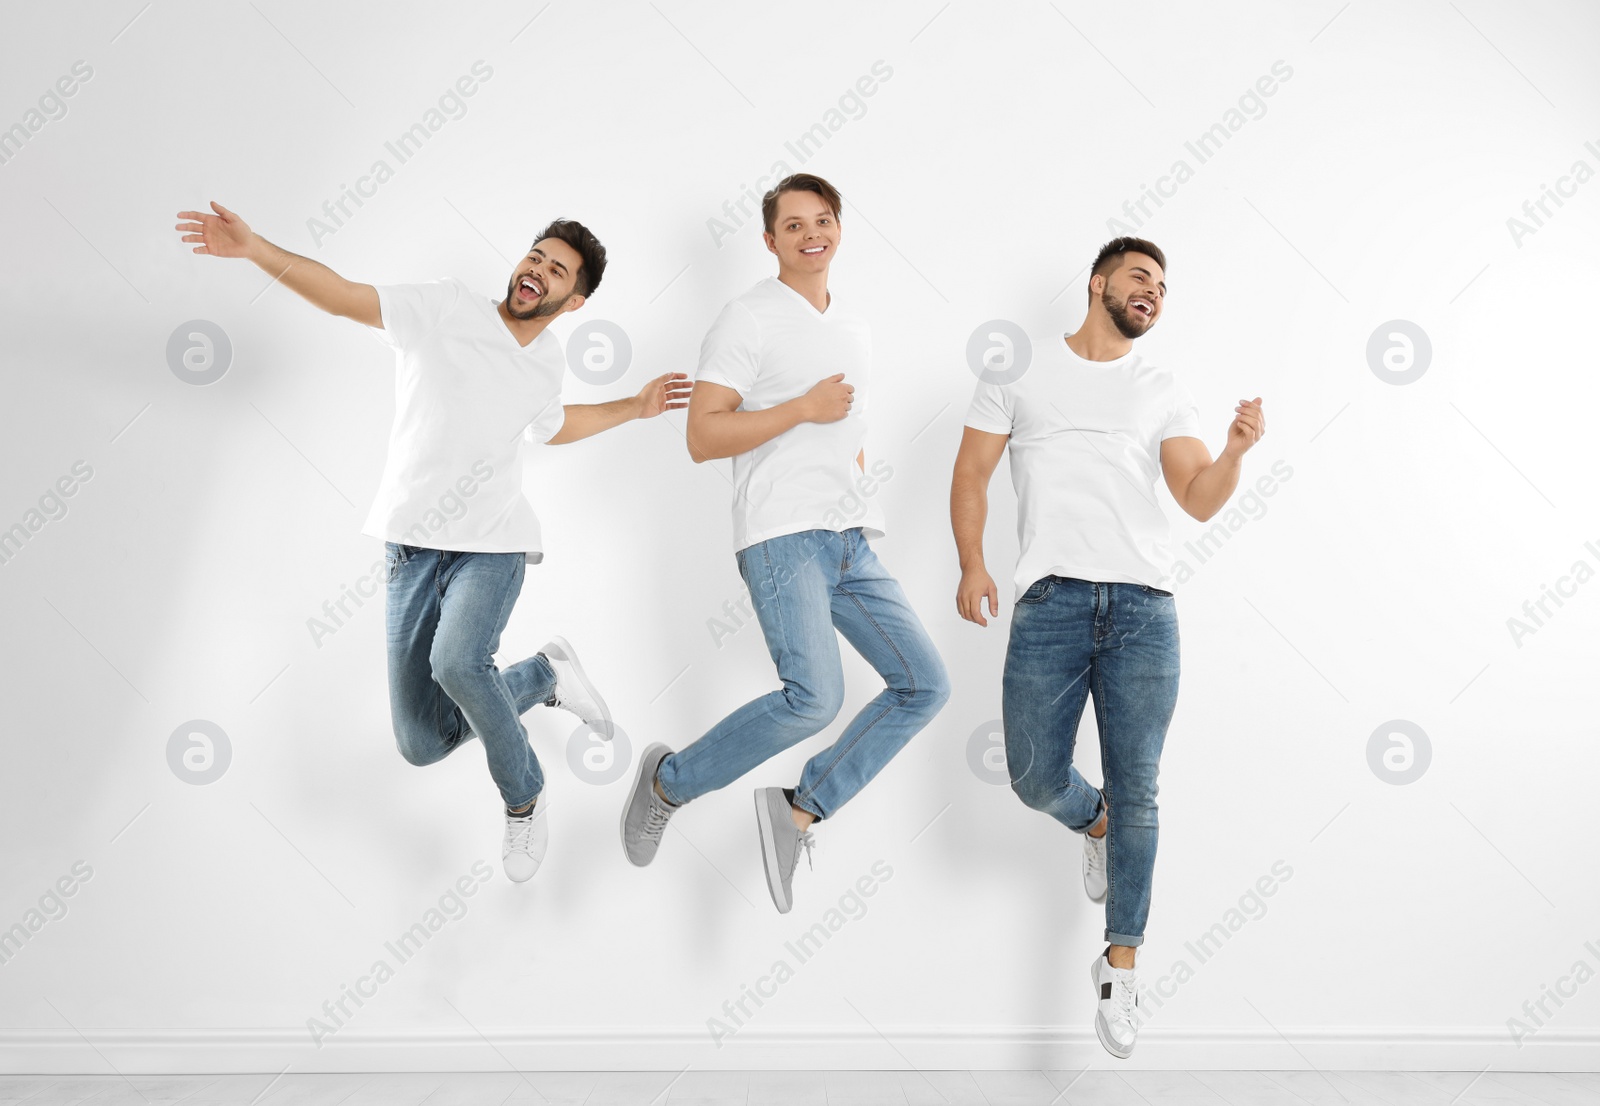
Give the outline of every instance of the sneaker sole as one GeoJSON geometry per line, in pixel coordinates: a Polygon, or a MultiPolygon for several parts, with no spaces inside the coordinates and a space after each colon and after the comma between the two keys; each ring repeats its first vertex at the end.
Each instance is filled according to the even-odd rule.
{"type": "Polygon", "coordinates": [[[647,768],[653,773],[655,767],[671,750],[662,743],[654,743],[645,749],[641,755],[633,786],[629,794],[629,800],[624,806],[619,824],[619,836],[623,846],[625,855],[634,866],[643,867],[649,865],[650,859],[640,864],[628,853],[626,828],[629,814],[632,809],[634,798],[645,784],[644,778],[647,768]],[[653,757],[652,754],[658,749],[662,750],[662,755],[653,757]]]}
{"type": "Polygon", "coordinates": [[[766,794],[770,789],[757,789],[755,793],[756,814],[764,868],[770,893],[779,912],[788,913],[792,907],[792,899],[786,901],[780,874],[775,838],[771,824],[772,810],[766,794]]]}
{"type": "Polygon", "coordinates": [[[1096,1000],[1095,1028],[1097,1037],[1107,1052],[1119,1059],[1127,1059],[1133,1050],[1131,1046],[1125,1051],[1119,1050],[1104,1029],[1098,1007],[1099,996],[1102,986],[1097,973],[1099,959],[1091,963],[1091,979],[1096,1000]]]}
{"type": "Polygon", "coordinates": [[[610,712],[603,698],[587,676],[568,641],[560,635],[554,635],[549,643],[554,646],[560,659],[571,666],[575,675],[584,691],[600,710],[602,716],[597,725],[595,720],[585,720],[603,739],[610,740],[614,737],[614,726],[610,712]]]}

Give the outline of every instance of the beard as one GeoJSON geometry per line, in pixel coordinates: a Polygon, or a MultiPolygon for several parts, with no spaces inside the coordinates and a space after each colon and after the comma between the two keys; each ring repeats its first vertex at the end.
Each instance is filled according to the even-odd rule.
{"type": "Polygon", "coordinates": [[[514,318],[521,320],[535,319],[548,317],[560,312],[573,293],[559,300],[550,302],[547,297],[541,299],[530,309],[519,309],[515,297],[518,278],[514,277],[508,284],[505,303],[507,312],[514,318]]]}
{"type": "Polygon", "coordinates": [[[1118,330],[1126,339],[1137,339],[1146,331],[1153,320],[1132,313],[1127,307],[1127,299],[1116,300],[1107,289],[1102,295],[1100,302],[1118,330]]]}

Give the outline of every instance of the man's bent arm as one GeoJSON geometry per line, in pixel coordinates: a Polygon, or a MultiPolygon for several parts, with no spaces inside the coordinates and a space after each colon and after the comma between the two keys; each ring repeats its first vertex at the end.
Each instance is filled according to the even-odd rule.
{"type": "Polygon", "coordinates": [[[695,382],[691,395],[686,430],[686,439],[692,459],[697,462],[734,456],[752,450],[809,419],[803,403],[809,393],[760,411],[738,411],[742,396],[733,389],[706,381],[695,382]]]}

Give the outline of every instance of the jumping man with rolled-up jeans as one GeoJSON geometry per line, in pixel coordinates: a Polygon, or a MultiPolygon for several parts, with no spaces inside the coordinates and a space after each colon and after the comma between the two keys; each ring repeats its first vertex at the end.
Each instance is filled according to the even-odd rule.
{"type": "Polygon", "coordinates": [[[1158,763],[1179,690],[1179,645],[1169,528],[1154,492],[1159,473],[1183,511],[1204,522],[1223,507],[1238,483],[1242,455],[1265,433],[1261,399],[1239,401],[1222,454],[1214,461],[1200,438],[1195,401],[1173,375],[1131,354],[1132,345],[1160,316],[1166,292],[1162,251],[1142,238],[1118,238],[1102,247],[1090,271],[1088,316],[1078,331],[1033,342],[1021,375],[1004,383],[981,379],[969,409],[952,481],[951,516],[962,572],[956,600],[960,616],[984,626],[983,601],[995,617],[999,595],[981,554],[989,481],[1008,442],[1018,505],[1019,555],[1012,622],[1003,678],[1002,711],[1008,769],[1014,791],[1024,802],[1084,836],[1083,878],[1090,900],[1105,903],[1107,948],[1091,965],[1097,999],[1096,1032],[1105,1048],[1120,1059],[1132,1054],[1138,1027],[1134,950],[1143,943],[1157,842],[1158,763]],[[1076,731],[1088,696],[1094,696],[1104,784],[1096,789],[1072,766],[1076,731]]]}
{"type": "Polygon", "coordinates": [[[523,583],[526,564],[543,560],[539,522],[523,492],[521,445],[525,440],[564,445],[630,421],[685,407],[686,374],[665,373],[633,397],[595,405],[561,404],[565,358],[548,324],[559,314],[578,309],[600,284],[606,264],[606,250],[587,228],[568,219],[551,222],[515,267],[502,301],[476,294],[458,280],[376,286],[349,281],[318,262],[288,252],[255,234],[237,215],[213,202],[214,213],[180,212],[178,228],[201,255],[247,258],[317,307],[373,328],[396,352],[396,408],[383,477],[362,532],[385,541],[388,671],[396,746],[411,764],[433,764],[477,736],[505,806],[504,865],[508,878],[521,883],[534,875],[549,844],[544,778],[519,716],[540,702],[574,712],[604,739],[613,735],[610,713],[566,640],[556,636],[535,655],[499,671],[493,659],[523,583]]]}
{"type": "Polygon", "coordinates": [[[828,181],[797,173],[779,182],[762,200],[766,245],[779,260],[779,273],[727,304],[704,340],[688,414],[687,443],[694,461],[732,456],[735,493],[733,510],[735,555],[782,686],[734,710],[703,736],[675,753],[661,742],[646,748],[620,824],[625,853],[636,866],[651,863],[668,819],[681,805],[731,783],[781,751],[824,729],[842,708],[844,688],[838,634],[881,674],[885,688],[853,717],[835,743],[807,761],[795,788],[763,787],[755,791],[757,835],[770,892],[780,913],[792,908],[792,879],[800,850],[812,847],[811,823],[834,816],[937,713],[950,694],[943,662],[899,585],[869,546],[883,531],[882,515],[867,479],[863,441],[871,341],[867,323],[833,298],[827,287],[828,268],[840,240],[840,198],[828,181]]]}

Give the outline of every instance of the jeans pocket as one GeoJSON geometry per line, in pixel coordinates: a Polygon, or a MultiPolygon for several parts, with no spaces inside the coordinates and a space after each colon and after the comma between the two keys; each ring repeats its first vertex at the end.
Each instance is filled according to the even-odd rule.
{"type": "Polygon", "coordinates": [[[385,563],[386,567],[385,578],[386,583],[391,583],[396,579],[400,568],[405,562],[404,547],[394,543],[386,543],[385,547],[386,553],[385,563]]]}
{"type": "Polygon", "coordinates": [[[1155,588],[1147,585],[1139,584],[1138,587],[1147,594],[1152,596],[1170,599],[1174,597],[1174,593],[1155,588]]]}
{"type": "Polygon", "coordinates": [[[1020,604],[1033,604],[1040,603],[1047,599],[1053,590],[1054,582],[1051,577],[1047,576],[1034,582],[1016,601],[1020,604]]]}

